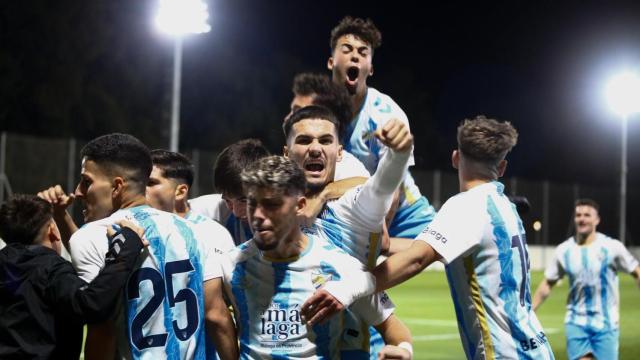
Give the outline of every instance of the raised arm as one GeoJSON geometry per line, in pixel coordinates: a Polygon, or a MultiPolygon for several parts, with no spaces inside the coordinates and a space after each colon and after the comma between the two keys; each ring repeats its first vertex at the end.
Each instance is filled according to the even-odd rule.
{"type": "Polygon", "coordinates": [[[416,275],[432,263],[442,258],[427,242],[419,240],[414,240],[412,244],[406,249],[396,253],[389,257],[375,268],[372,273],[376,279],[376,291],[383,291],[403,282],[416,275]]]}
{"type": "Polygon", "coordinates": [[[54,211],[54,219],[58,227],[61,234],[61,238],[64,246],[69,252],[69,241],[71,237],[78,229],[78,227],[73,220],[73,219],[67,210],[69,206],[73,203],[74,198],[74,194],[66,194],[60,185],[56,185],[42,191],[38,192],[37,196],[47,201],[52,204],[54,211]]]}

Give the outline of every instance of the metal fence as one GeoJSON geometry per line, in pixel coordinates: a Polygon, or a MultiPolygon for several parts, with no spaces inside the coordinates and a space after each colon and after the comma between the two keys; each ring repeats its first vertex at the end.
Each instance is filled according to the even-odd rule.
{"type": "MultiPolygon", "coordinates": [[[[567,184],[548,181],[534,181],[512,177],[500,179],[505,185],[507,194],[525,196],[531,204],[531,210],[522,217],[527,233],[529,244],[552,245],[559,243],[568,237],[573,229],[572,219],[573,203],[578,197],[588,197],[597,201],[600,205],[601,222],[599,230],[612,236],[618,237],[618,189],[613,187],[599,187],[577,184],[567,184]],[[541,226],[538,232],[534,230],[533,225],[538,220],[541,226]]],[[[54,139],[15,134],[2,133],[0,139],[0,203],[9,191],[20,193],[35,193],[54,184],[60,184],[68,191],[73,191],[79,178],[79,151],[86,142],[74,139],[54,139]]],[[[412,169],[412,173],[422,192],[437,209],[450,197],[458,192],[457,174],[452,171],[428,170],[412,169]]],[[[191,197],[213,192],[213,166],[218,153],[193,149],[184,151],[193,160],[196,171],[195,181],[191,191],[191,197]]],[[[627,243],[631,245],[640,245],[636,235],[640,235],[640,224],[634,221],[640,214],[636,207],[628,206],[627,215],[627,243]]],[[[631,205],[637,203],[640,198],[640,189],[631,183],[628,193],[627,203],[631,205]]],[[[72,212],[76,220],[80,220],[79,206],[75,206],[72,212]]]]}

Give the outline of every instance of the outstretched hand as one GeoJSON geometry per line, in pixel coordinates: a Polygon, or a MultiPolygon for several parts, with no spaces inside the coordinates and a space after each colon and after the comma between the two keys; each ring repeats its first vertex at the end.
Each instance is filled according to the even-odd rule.
{"type": "Polygon", "coordinates": [[[344,305],[327,291],[323,289],[319,289],[302,305],[301,312],[302,321],[305,322],[310,326],[324,322],[334,315],[338,313],[344,309],[344,305]]]}

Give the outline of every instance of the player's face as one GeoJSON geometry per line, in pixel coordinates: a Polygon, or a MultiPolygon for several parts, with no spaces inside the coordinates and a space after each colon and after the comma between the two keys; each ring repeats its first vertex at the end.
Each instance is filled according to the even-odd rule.
{"type": "Polygon", "coordinates": [[[294,94],[294,97],[290,105],[290,111],[285,118],[285,120],[290,116],[296,111],[304,107],[309,106],[313,104],[314,95],[300,95],[294,94]]]}
{"type": "Polygon", "coordinates": [[[372,50],[369,44],[355,36],[351,34],[347,34],[340,37],[337,42],[332,55],[328,61],[328,68],[332,71],[333,81],[346,87],[350,94],[361,94],[366,92],[366,79],[373,74],[372,57],[372,50]]]}
{"type": "Polygon", "coordinates": [[[299,165],[304,171],[308,188],[314,190],[322,189],[325,185],[334,180],[336,162],[340,161],[342,148],[337,139],[337,132],[334,124],[326,120],[320,119],[306,119],[298,122],[293,125],[288,141],[288,145],[285,149],[285,155],[299,165]]]}
{"type": "Polygon", "coordinates": [[[157,209],[169,212],[174,212],[175,208],[175,201],[177,184],[174,180],[164,177],[162,169],[155,166],[153,166],[146,189],[146,200],[149,205],[157,209]]]}
{"type": "Polygon", "coordinates": [[[576,228],[576,234],[581,235],[588,235],[596,231],[596,228],[600,221],[600,219],[597,210],[591,206],[585,205],[580,205],[575,208],[575,214],[574,220],[576,228]]]}
{"type": "Polygon", "coordinates": [[[112,202],[113,186],[112,179],[101,166],[91,160],[84,158],[82,162],[81,174],[81,178],[75,190],[75,196],[84,203],[85,208],[83,211],[84,221],[87,222],[98,220],[110,216],[115,210],[112,202]]]}
{"type": "Polygon", "coordinates": [[[298,209],[299,197],[287,195],[282,192],[265,187],[249,189],[247,196],[247,209],[249,222],[254,235],[254,240],[258,248],[263,251],[267,251],[275,249],[289,237],[299,227],[296,215],[298,209]]]}
{"type": "Polygon", "coordinates": [[[241,220],[242,222],[246,224],[248,223],[247,216],[247,198],[244,196],[236,196],[224,193],[223,192],[222,197],[226,204],[229,209],[237,219],[241,220]]]}

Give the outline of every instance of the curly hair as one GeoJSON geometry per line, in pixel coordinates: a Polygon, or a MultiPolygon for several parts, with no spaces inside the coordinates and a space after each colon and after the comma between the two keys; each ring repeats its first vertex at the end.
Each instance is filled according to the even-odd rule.
{"type": "Polygon", "coordinates": [[[347,34],[351,34],[364,41],[370,45],[372,49],[376,49],[382,44],[382,35],[371,19],[354,18],[346,15],[337,26],[332,29],[330,40],[330,47],[333,52],[336,47],[338,39],[342,36],[347,34]]]}
{"type": "Polygon", "coordinates": [[[515,146],[517,142],[518,134],[514,127],[508,122],[500,122],[481,115],[471,119],[465,119],[463,123],[457,128],[457,138],[459,150],[467,157],[480,162],[492,163],[496,163],[505,158],[506,154],[515,146]]]}
{"type": "Polygon", "coordinates": [[[241,176],[243,187],[248,191],[253,188],[268,188],[279,191],[287,195],[300,194],[304,193],[306,186],[306,180],[303,170],[293,161],[282,156],[273,155],[263,158],[253,163],[242,172],[241,176]]]}

